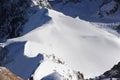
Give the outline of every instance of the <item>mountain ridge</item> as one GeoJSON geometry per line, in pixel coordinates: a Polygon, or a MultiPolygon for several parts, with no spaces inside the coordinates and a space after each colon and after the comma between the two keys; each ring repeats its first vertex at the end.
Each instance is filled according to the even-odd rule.
{"type": "MultiPolygon", "coordinates": [[[[120,43],[119,38],[115,35],[108,32],[107,31],[97,27],[87,20],[83,20],[86,18],[85,17],[82,13],[82,17],[78,16],[78,14],[76,18],[65,15],[59,11],[59,12],[55,11],[54,8],[52,10],[44,8],[42,8],[34,4],[32,5],[36,7],[35,13],[33,9],[34,14],[32,13],[29,18],[27,22],[24,25],[23,32],[22,32],[20,37],[8,39],[5,43],[1,43],[0,52],[1,53],[0,57],[2,64],[0,63],[3,66],[5,66],[15,73],[19,76],[26,80],[32,75],[31,79],[38,80],[42,79],[43,80],[54,78],[60,79],[62,80],[66,79],[71,80],[84,80],[83,74],[85,77],[85,79],[90,77],[94,77],[101,74],[106,71],[112,66],[116,63],[119,62],[119,53],[120,43]],[[27,70],[26,74],[25,75],[21,72],[25,70],[27,70]],[[3,50],[7,51],[6,54],[2,56],[2,53],[5,53],[3,50]],[[22,66],[19,71],[16,67],[21,66],[22,66]],[[22,65],[25,64],[27,65],[22,65]]],[[[75,6],[75,4],[82,5],[84,2],[81,1],[82,4],[78,4],[76,1],[75,3],[69,2],[65,3],[64,7],[60,5],[57,6],[63,7],[63,11],[67,9],[68,9],[68,13],[69,11],[68,7],[65,7],[66,6],[75,6]]],[[[104,76],[103,80],[107,78],[107,76],[104,76]]],[[[81,9],[85,8],[87,6],[83,6],[81,9]]],[[[76,16],[77,13],[72,13],[76,16]]],[[[102,25],[98,25],[96,26],[100,26],[102,25]]],[[[88,2],[90,1],[85,1],[88,2]]]]}

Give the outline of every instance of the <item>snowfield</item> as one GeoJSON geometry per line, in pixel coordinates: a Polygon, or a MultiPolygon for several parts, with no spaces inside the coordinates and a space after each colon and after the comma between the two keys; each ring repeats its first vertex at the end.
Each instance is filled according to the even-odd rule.
{"type": "MultiPolygon", "coordinates": [[[[15,42],[26,42],[24,45],[24,55],[28,57],[29,58],[38,56],[38,54],[40,54],[44,55],[45,54],[49,55],[53,54],[66,63],[62,65],[65,67],[69,67],[72,70],[79,71],[84,74],[85,78],[88,78],[97,76],[101,74],[112,67],[115,63],[119,62],[120,58],[119,56],[120,54],[120,39],[114,35],[93,25],[89,22],[82,20],[78,18],[73,18],[66,16],[61,13],[51,10],[49,10],[48,15],[48,17],[46,13],[47,13],[46,9],[42,9],[40,12],[38,12],[31,17],[29,21],[25,24],[25,27],[22,36],[18,38],[10,39],[5,43],[3,44],[7,45],[11,44],[15,42]],[[42,11],[45,12],[46,17],[41,17],[44,16],[39,14],[42,11]],[[45,24],[41,25],[44,21],[50,19],[50,18],[52,19],[45,24]]],[[[55,69],[60,74],[61,75],[65,75],[60,71],[63,70],[67,70],[63,73],[67,73],[67,72],[69,68],[65,69],[63,67],[58,64],[44,60],[39,66],[35,72],[34,76],[35,80],[39,80],[48,75],[53,73],[55,69]],[[55,68],[60,68],[58,69],[55,68]]],[[[28,66],[24,67],[25,68],[29,68],[29,64],[28,66]]],[[[68,79],[71,80],[76,80],[76,78],[72,79],[68,79]]],[[[72,71],[71,74],[75,74],[72,71]]],[[[37,59],[38,63],[40,62],[37,59]]],[[[13,61],[15,64],[17,61],[16,62],[13,61]]],[[[10,66],[14,66],[14,63],[13,65],[10,66]]]]}

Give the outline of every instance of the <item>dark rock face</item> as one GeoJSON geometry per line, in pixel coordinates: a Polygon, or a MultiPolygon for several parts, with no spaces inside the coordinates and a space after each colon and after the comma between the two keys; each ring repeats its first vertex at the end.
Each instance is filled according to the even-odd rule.
{"type": "Polygon", "coordinates": [[[116,2],[120,4],[120,0],[113,0],[116,2]]]}
{"type": "Polygon", "coordinates": [[[21,31],[22,31],[22,26],[27,20],[26,13],[26,9],[30,7],[30,5],[31,1],[29,0],[0,0],[0,38],[11,38],[19,36],[21,31]]]}
{"type": "Polygon", "coordinates": [[[104,75],[108,78],[112,78],[110,77],[115,78],[120,78],[120,61],[117,65],[113,66],[114,67],[110,69],[112,70],[107,71],[102,75],[104,75]]]}
{"type": "Polygon", "coordinates": [[[113,28],[113,29],[117,31],[119,34],[120,32],[120,25],[116,26],[113,28]]]}

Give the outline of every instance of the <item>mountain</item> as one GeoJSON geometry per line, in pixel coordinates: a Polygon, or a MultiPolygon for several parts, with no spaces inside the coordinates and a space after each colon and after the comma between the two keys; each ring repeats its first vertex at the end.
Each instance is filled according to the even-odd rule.
{"type": "MultiPolygon", "coordinates": [[[[96,0],[69,0],[63,1],[59,0],[51,2],[45,1],[44,0],[42,4],[40,3],[35,0],[29,5],[32,5],[25,9],[26,13],[26,17],[27,21],[22,20],[25,22],[22,26],[22,30],[19,35],[19,37],[14,36],[14,38],[7,39],[7,40],[2,43],[0,43],[0,65],[6,67],[11,71],[25,80],[78,80],[82,80],[93,77],[98,76],[102,74],[109,74],[110,71],[107,72],[109,73],[103,73],[109,69],[120,60],[119,54],[120,52],[120,43],[119,34],[110,28],[115,28],[116,24],[118,27],[119,23],[119,19],[116,19],[112,17],[110,17],[114,15],[118,16],[119,8],[116,13],[113,13],[109,15],[105,15],[101,17],[96,13],[100,11],[100,10],[109,6],[108,4],[112,4],[114,3],[118,4],[118,2],[114,1],[113,0],[105,4],[100,7],[100,5],[104,3],[104,1],[96,0]],[[45,3],[49,5],[49,7],[43,4],[45,3]],[[50,9],[42,8],[44,7],[52,8],[50,9]]],[[[102,75],[100,79],[104,80],[105,79],[109,79],[109,77],[105,76],[102,75]]],[[[95,80],[99,79],[95,78],[95,80]]]]}

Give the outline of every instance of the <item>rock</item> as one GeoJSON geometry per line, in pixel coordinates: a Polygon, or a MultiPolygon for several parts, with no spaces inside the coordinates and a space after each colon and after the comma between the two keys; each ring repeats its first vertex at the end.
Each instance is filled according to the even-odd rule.
{"type": "Polygon", "coordinates": [[[4,67],[0,67],[0,80],[23,80],[23,79],[17,76],[13,73],[8,70],[8,69],[4,67]]]}
{"type": "Polygon", "coordinates": [[[109,70],[104,73],[104,75],[108,78],[112,78],[110,77],[115,78],[120,78],[120,61],[119,63],[115,65],[109,70]]]}

